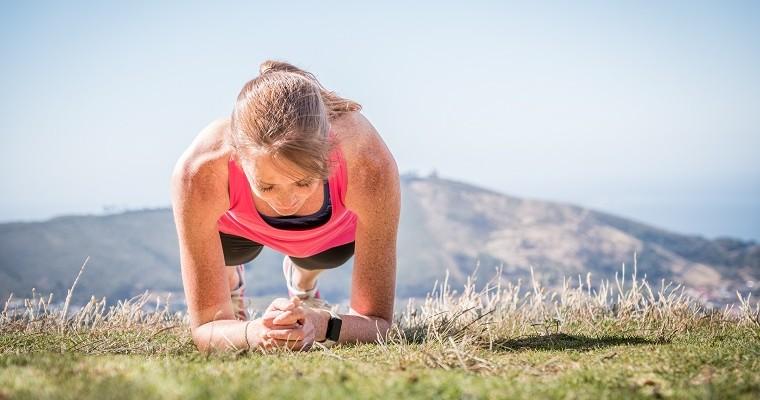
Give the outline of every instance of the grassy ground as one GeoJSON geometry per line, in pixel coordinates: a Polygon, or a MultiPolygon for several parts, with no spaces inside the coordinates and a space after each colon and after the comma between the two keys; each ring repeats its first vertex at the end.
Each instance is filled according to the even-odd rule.
{"type": "Polygon", "coordinates": [[[635,280],[598,286],[595,290],[581,284],[550,293],[533,282],[528,289],[499,281],[478,292],[467,286],[459,295],[444,284],[433,292],[423,304],[411,306],[398,315],[394,331],[381,343],[303,352],[198,354],[187,332],[186,315],[169,313],[168,309],[148,311],[141,299],[127,301],[109,310],[99,309],[95,300],[74,316],[66,316],[62,310],[46,310],[44,301],[29,301],[23,311],[4,311],[0,320],[0,398],[46,398],[97,399],[142,398],[308,398],[398,398],[760,398],[760,308],[746,301],[734,308],[709,312],[667,285],[653,291],[646,282],[635,280]]]}

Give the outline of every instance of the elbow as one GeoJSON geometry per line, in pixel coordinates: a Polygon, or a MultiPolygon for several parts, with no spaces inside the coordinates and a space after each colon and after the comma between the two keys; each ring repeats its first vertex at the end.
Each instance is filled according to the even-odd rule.
{"type": "Polygon", "coordinates": [[[211,353],[210,348],[209,349],[207,342],[206,344],[202,344],[198,341],[194,340],[194,343],[197,350],[200,354],[205,356],[210,354],[211,353]]]}
{"type": "Polygon", "coordinates": [[[211,335],[207,331],[204,326],[205,325],[201,325],[191,329],[192,340],[198,351],[202,354],[206,355],[211,353],[211,335]]]}
{"type": "Polygon", "coordinates": [[[380,317],[376,317],[372,319],[374,319],[378,335],[384,339],[387,338],[388,333],[392,324],[392,320],[380,317]]]}
{"type": "Polygon", "coordinates": [[[389,315],[382,316],[368,313],[364,314],[359,312],[353,308],[349,308],[349,315],[353,315],[358,316],[365,320],[366,333],[367,335],[363,341],[385,340],[392,325],[393,321],[392,313],[389,315]]]}
{"type": "Polygon", "coordinates": [[[392,323],[393,322],[389,319],[385,318],[378,318],[378,324],[383,330],[387,332],[389,330],[392,323]]]}
{"type": "Polygon", "coordinates": [[[389,336],[390,332],[390,328],[392,324],[392,322],[388,320],[379,317],[376,321],[377,337],[376,342],[381,344],[386,343],[390,340],[389,336]]]}
{"type": "Polygon", "coordinates": [[[199,330],[197,328],[192,331],[192,340],[197,350],[204,355],[209,353],[209,342],[208,337],[204,337],[196,332],[199,330]]]}

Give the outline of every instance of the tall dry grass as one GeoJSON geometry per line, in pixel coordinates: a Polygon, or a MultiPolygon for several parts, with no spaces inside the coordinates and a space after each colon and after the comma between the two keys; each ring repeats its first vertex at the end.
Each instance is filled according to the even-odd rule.
{"type": "MultiPolygon", "coordinates": [[[[460,292],[448,284],[448,272],[419,305],[410,299],[403,312],[396,314],[394,325],[388,335],[378,338],[380,350],[396,357],[400,363],[422,361],[433,367],[489,371],[496,367],[484,354],[525,348],[550,348],[567,345],[578,348],[630,343],[662,343],[670,341],[674,336],[707,326],[716,334],[729,325],[749,329],[760,339],[760,304],[738,293],[738,305],[729,305],[722,309],[710,309],[685,294],[683,286],[662,281],[656,287],[638,276],[635,256],[631,279],[625,280],[625,265],[614,281],[603,281],[593,287],[590,274],[583,279],[565,279],[560,289],[546,289],[534,277],[527,285],[505,279],[501,269],[497,268],[493,277],[481,289],[476,290],[477,268],[460,292]]],[[[84,261],[62,307],[51,307],[52,294],[45,298],[32,291],[32,299],[24,299],[22,307],[10,307],[13,295],[7,300],[0,316],[0,332],[13,339],[2,345],[1,352],[57,351],[61,352],[137,354],[180,354],[194,351],[186,312],[170,312],[168,296],[164,302],[157,296],[155,306],[149,304],[149,291],[106,309],[106,301],[93,298],[76,312],[70,312],[70,298],[88,261],[84,261]],[[49,340],[30,340],[42,336],[49,340]]]]}

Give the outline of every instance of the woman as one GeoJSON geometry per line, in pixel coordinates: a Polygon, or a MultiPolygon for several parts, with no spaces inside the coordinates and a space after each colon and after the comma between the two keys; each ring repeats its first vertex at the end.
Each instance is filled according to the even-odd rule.
{"type": "Polygon", "coordinates": [[[307,350],[316,342],[358,343],[375,341],[386,333],[392,321],[396,267],[396,243],[400,209],[399,175],[395,161],[378,133],[360,111],[362,106],[325,89],[313,75],[285,62],[264,61],[259,76],[245,84],[237,99],[231,117],[217,120],[202,130],[175,165],[171,182],[173,211],[179,240],[182,276],[193,340],[200,351],[284,347],[307,350]],[[261,318],[249,321],[242,306],[243,264],[252,261],[265,245],[284,254],[283,271],[291,298],[275,299],[261,318]],[[321,271],[342,265],[353,254],[354,260],[349,315],[336,315],[320,306],[317,277],[321,271]]]}

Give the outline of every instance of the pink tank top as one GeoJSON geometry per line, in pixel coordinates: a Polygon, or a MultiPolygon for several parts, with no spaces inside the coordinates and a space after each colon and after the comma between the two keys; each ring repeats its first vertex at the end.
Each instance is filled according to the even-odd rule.
{"type": "Polygon", "coordinates": [[[264,221],[255,206],[251,189],[244,171],[231,158],[228,162],[230,208],[218,221],[218,229],[222,232],[243,237],[271,248],[286,255],[302,258],[314,255],[330,248],[349,243],[355,240],[355,234],[357,218],[355,214],[346,208],[344,203],[348,180],[346,162],[338,145],[330,156],[336,166],[328,180],[328,184],[332,206],[332,212],[329,220],[322,225],[305,230],[289,230],[276,228],[264,221]]]}

